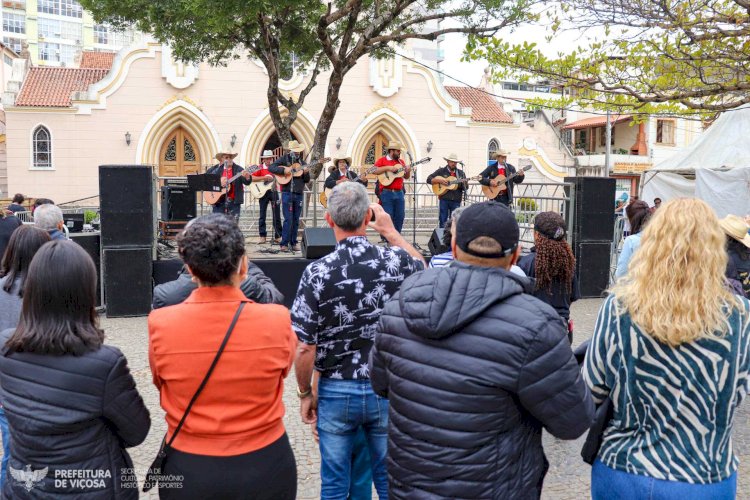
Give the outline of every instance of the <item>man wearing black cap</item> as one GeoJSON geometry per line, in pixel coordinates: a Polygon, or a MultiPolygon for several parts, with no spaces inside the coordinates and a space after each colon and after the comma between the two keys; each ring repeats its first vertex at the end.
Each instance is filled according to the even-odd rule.
{"type": "Polygon", "coordinates": [[[595,409],[568,342],[566,327],[554,309],[531,295],[530,281],[507,270],[519,258],[519,229],[511,210],[492,200],[465,208],[451,243],[456,260],[450,266],[423,271],[405,279],[399,293],[384,306],[370,359],[370,381],[376,393],[389,399],[388,470],[392,497],[489,498],[539,498],[547,464],[541,444],[542,427],[560,439],[575,439],[589,428],[595,409]]]}

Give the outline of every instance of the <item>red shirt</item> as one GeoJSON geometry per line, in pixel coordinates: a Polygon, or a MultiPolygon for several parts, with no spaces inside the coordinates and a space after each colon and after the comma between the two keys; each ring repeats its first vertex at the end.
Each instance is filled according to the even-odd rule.
{"type": "MultiPolygon", "coordinates": [[[[390,159],[386,156],[387,157],[382,157],[377,160],[374,165],[376,167],[392,166],[400,164],[400,165],[405,166],[404,161],[400,159],[396,160],[390,159]]],[[[388,186],[382,186],[383,189],[386,189],[399,191],[403,189],[403,178],[397,178],[388,186]]]]}
{"type": "Polygon", "coordinates": [[[499,163],[498,168],[498,175],[506,176],[506,170],[504,165],[500,165],[499,163]]]}
{"type": "MultiPolygon", "coordinates": [[[[222,177],[227,178],[227,183],[234,175],[233,171],[233,167],[227,168],[225,167],[222,172],[222,177]]],[[[227,195],[228,198],[234,200],[235,196],[233,183],[229,185],[229,189],[227,195]]]]}
{"type": "Polygon", "coordinates": [[[262,177],[268,175],[273,175],[268,169],[268,167],[264,165],[261,165],[259,170],[258,170],[251,175],[254,177],[262,177]]]}

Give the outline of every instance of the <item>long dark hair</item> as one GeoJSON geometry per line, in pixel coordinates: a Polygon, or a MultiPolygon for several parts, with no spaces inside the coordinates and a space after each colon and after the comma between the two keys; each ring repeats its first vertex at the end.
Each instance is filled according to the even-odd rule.
{"type": "Polygon", "coordinates": [[[245,254],[244,238],[240,229],[233,219],[222,214],[209,214],[193,220],[188,224],[183,232],[178,235],[177,240],[179,253],[185,263],[196,277],[205,285],[212,286],[230,284],[232,273],[237,273],[240,260],[245,254]]]}
{"type": "Polygon", "coordinates": [[[18,295],[23,296],[24,285],[26,277],[26,273],[33,258],[37,252],[45,243],[50,241],[50,237],[47,232],[36,227],[28,225],[23,225],[14,230],[10,238],[0,266],[0,277],[5,277],[6,279],[2,287],[4,291],[10,294],[14,286],[15,281],[19,278],[18,295]]]}
{"type": "Polygon", "coordinates": [[[642,231],[644,227],[649,220],[652,214],[651,209],[645,201],[637,200],[626,207],[626,214],[631,226],[631,234],[636,234],[642,231]]]}
{"type": "Polygon", "coordinates": [[[536,254],[535,259],[535,269],[536,289],[551,291],[554,283],[560,282],[568,293],[572,293],[572,283],[575,271],[575,258],[570,246],[565,239],[566,233],[566,226],[564,218],[555,212],[542,212],[534,218],[534,230],[539,237],[535,239],[536,254]]]}
{"type": "Polygon", "coordinates": [[[94,263],[87,253],[78,244],[65,240],[57,240],[44,245],[37,253],[28,269],[21,316],[18,327],[6,344],[12,351],[57,355],[71,354],[78,355],[99,349],[104,339],[104,334],[98,325],[98,318],[95,310],[96,296],[96,271],[94,263]]]}

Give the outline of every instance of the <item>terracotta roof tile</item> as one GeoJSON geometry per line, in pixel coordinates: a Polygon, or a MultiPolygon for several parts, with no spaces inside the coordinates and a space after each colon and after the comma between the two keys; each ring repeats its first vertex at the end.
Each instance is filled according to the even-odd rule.
{"type": "Polygon", "coordinates": [[[479,122],[513,123],[513,119],[493,97],[478,89],[467,87],[446,86],[445,89],[452,97],[459,101],[460,107],[465,108],[470,107],[472,110],[472,121],[479,122]]]}
{"type": "Polygon", "coordinates": [[[29,70],[16,100],[16,106],[61,107],[68,107],[72,106],[71,97],[72,92],[88,90],[88,86],[104,78],[110,70],[106,69],[74,68],[44,67],[34,67],[29,70]]]}
{"type": "Polygon", "coordinates": [[[82,68],[111,69],[116,54],[113,52],[105,52],[83,51],[80,66],[82,68]]]}
{"type": "MultiPolygon", "coordinates": [[[[606,116],[596,116],[578,120],[571,123],[567,124],[562,127],[563,130],[576,129],[603,127],[606,125],[606,116]]],[[[632,119],[631,115],[612,115],[611,120],[612,124],[628,121],[632,119]]]]}

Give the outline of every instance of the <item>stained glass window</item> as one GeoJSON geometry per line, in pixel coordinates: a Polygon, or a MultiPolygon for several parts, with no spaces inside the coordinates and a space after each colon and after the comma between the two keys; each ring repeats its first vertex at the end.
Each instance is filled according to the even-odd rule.
{"type": "Polygon", "coordinates": [[[164,161],[176,161],[177,157],[176,152],[176,138],[172,138],[165,152],[164,161]]]}
{"type": "Polygon", "coordinates": [[[488,148],[488,160],[494,160],[494,155],[500,148],[499,143],[497,139],[492,139],[489,141],[488,148]]]}
{"type": "Polygon", "coordinates": [[[36,168],[49,168],[52,166],[51,159],[51,137],[47,128],[40,125],[34,130],[33,137],[33,166],[36,168]]]}
{"type": "Polygon", "coordinates": [[[365,164],[369,165],[373,165],[374,164],[376,160],[375,155],[375,143],[373,142],[368,149],[367,152],[365,160],[365,164]]]}

